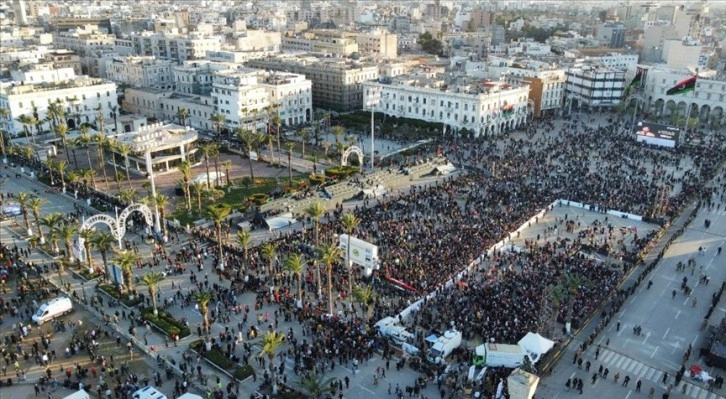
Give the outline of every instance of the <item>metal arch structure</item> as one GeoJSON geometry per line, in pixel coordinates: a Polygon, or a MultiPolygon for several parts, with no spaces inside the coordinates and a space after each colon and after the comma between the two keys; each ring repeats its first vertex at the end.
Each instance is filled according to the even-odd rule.
{"type": "Polygon", "coordinates": [[[105,214],[96,214],[85,220],[81,226],[79,230],[85,230],[90,229],[93,225],[101,223],[106,225],[110,228],[111,233],[121,246],[121,241],[126,229],[122,232],[119,227],[118,222],[115,218],[105,214]]]}
{"type": "Polygon", "coordinates": [[[344,166],[348,166],[348,159],[350,155],[350,154],[355,153],[359,158],[361,169],[363,164],[364,159],[364,155],[362,151],[359,147],[355,146],[351,146],[346,149],[341,158],[341,165],[344,166]]]}
{"type": "Polygon", "coordinates": [[[143,204],[137,203],[133,203],[125,208],[119,215],[117,220],[119,232],[121,237],[126,234],[126,223],[128,218],[132,212],[137,211],[143,215],[146,222],[148,226],[154,226],[153,217],[150,208],[143,204]]]}

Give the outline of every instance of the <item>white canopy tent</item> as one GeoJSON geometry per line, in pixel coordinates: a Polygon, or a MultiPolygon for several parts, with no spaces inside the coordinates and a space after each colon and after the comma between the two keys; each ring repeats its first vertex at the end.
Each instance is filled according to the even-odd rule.
{"type": "Polygon", "coordinates": [[[517,344],[524,349],[529,355],[533,362],[537,362],[543,354],[545,354],[551,350],[554,346],[554,342],[536,333],[528,332],[517,344]]]}

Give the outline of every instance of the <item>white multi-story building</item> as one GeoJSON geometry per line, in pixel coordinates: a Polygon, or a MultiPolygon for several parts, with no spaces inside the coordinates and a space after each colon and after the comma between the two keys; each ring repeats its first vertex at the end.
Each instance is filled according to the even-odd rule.
{"type": "Polygon", "coordinates": [[[191,33],[187,35],[175,35],[160,33],[155,33],[146,31],[139,34],[130,36],[133,46],[135,54],[146,56],[154,56],[160,59],[166,59],[180,64],[188,60],[204,59],[207,51],[219,51],[221,47],[221,39],[216,36],[205,36],[199,33],[191,33]]]}
{"type": "Polygon", "coordinates": [[[574,106],[578,108],[583,107],[593,108],[606,107],[612,107],[618,105],[622,99],[625,88],[625,80],[626,72],[619,69],[597,66],[583,65],[570,68],[566,71],[567,81],[565,92],[565,99],[568,112],[574,106]]]}
{"type": "Polygon", "coordinates": [[[76,127],[78,123],[92,123],[98,114],[97,107],[101,106],[101,112],[107,117],[117,110],[116,84],[105,80],[90,78],[86,76],[76,76],[72,68],[65,68],[60,70],[15,72],[11,81],[0,82],[0,107],[9,110],[8,117],[0,120],[0,129],[4,129],[13,136],[20,135],[23,131],[23,126],[17,119],[22,115],[32,115],[37,109],[38,119],[45,119],[47,115],[48,104],[59,102],[64,108],[68,126],[71,130],[76,127]]]}
{"type": "Polygon", "coordinates": [[[227,128],[235,129],[241,126],[254,126],[259,129],[264,128],[268,115],[273,106],[277,106],[277,111],[284,125],[291,125],[309,121],[312,115],[312,82],[306,79],[304,75],[288,73],[271,73],[264,70],[245,69],[222,71],[214,74],[211,95],[214,100],[215,112],[225,115],[227,128]]]}
{"type": "Polygon", "coordinates": [[[380,81],[363,82],[364,94],[364,104],[375,111],[391,116],[416,119],[434,123],[443,123],[446,131],[460,132],[463,128],[469,130],[474,136],[498,134],[509,129],[513,129],[525,124],[530,113],[528,109],[528,97],[529,87],[525,85],[512,85],[502,82],[483,82],[477,79],[468,79],[447,85],[445,81],[425,71],[421,71],[380,81]]]}
{"type": "Polygon", "coordinates": [[[621,70],[629,70],[635,67],[639,61],[639,54],[624,54],[612,53],[610,54],[595,56],[588,56],[576,59],[576,63],[581,63],[585,62],[602,66],[609,68],[613,68],[621,70]]]}
{"type": "Polygon", "coordinates": [[[675,86],[679,82],[693,76],[692,72],[682,69],[662,68],[644,65],[639,67],[647,70],[643,92],[642,96],[648,110],[657,117],[670,118],[676,115],[684,118],[687,114],[692,118],[698,118],[699,123],[715,127],[726,125],[726,79],[722,76],[717,75],[713,70],[700,72],[696,84],[695,90],[688,93],[676,95],[666,95],[667,90],[675,86]],[[688,109],[689,105],[691,109],[689,113],[688,109]]]}
{"type": "Polygon", "coordinates": [[[177,93],[203,95],[208,96],[212,90],[213,77],[216,72],[236,69],[235,65],[229,63],[219,62],[211,62],[207,60],[200,60],[198,61],[186,61],[181,65],[172,67],[172,71],[174,83],[174,89],[177,93]]]}
{"type": "Polygon", "coordinates": [[[168,60],[158,60],[154,57],[143,56],[116,56],[105,60],[104,76],[101,77],[114,81],[119,84],[123,84],[136,87],[146,87],[164,89],[169,89],[173,88],[172,62],[168,60]]]}
{"type": "Polygon", "coordinates": [[[98,26],[89,25],[84,27],[69,31],[61,31],[54,34],[53,41],[54,46],[59,49],[65,49],[73,51],[83,57],[89,54],[97,52],[109,52],[114,51],[116,39],[114,35],[108,34],[100,31],[98,26]]]}

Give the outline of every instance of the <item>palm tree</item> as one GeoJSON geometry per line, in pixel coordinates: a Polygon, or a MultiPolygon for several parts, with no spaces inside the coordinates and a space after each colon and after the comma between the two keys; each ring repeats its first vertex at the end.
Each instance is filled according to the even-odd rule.
{"type": "Polygon", "coordinates": [[[210,292],[206,291],[198,291],[193,293],[193,297],[197,304],[199,308],[201,314],[203,318],[203,329],[207,334],[209,333],[210,325],[208,317],[208,305],[214,295],[210,292]]]}
{"type": "Polygon", "coordinates": [[[99,165],[103,172],[105,185],[104,186],[105,189],[108,189],[108,178],[106,168],[105,157],[105,153],[104,155],[106,144],[107,138],[102,134],[94,134],[91,138],[92,142],[96,143],[97,153],[98,159],[100,160],[99,165]]]}
{"type": "Polygon", "coordinates": [[[94,230],[88,229],[82,229],[79,231],[79,235],[83,240],[83,244],[85,251],[86,261],[89,271],[93,271],[92,251],[91,253],[93,242],[93,238],[95,234],[94,230]]]}
{"type": "Polygon", "coordinates": [[[248,161],[250,176],[253,186],[254,184],[254,174],[252,160],[252,152],[254,152],[258,142],[256,134],[250,130],[244,128],[240,128],[238,132],[238,136],[244,145],[248,161]]]}
{"type": "Polygon", "coordinates": [[[274,367],[274,360],[278,350],[285,340],[285,335],[275,331],[268,331],[262,338],[262,348],[257,356],[260,357],[267,356],[270,362],[270,369],[272,372],[273,390],[273,394],[277,394],[277,386],[275,374],[276,374],[276,367],[274,367]]]}
{"type": "Polygon", "coordinates": [[[62,186],[64,193],[66,189],[65,174],[66,169],[67,171],[68,165],[67,161],[63,160],[59,160],[53,164],[57,173],[58,173],[61,180],[62,186]]]}
{"type": "Polygon", "coordinates": [[[358,285],[356,285],[352,292],[353,297],[357,303],[359,303],[364,316],[364,323],[367,324],[370,314],[370,305],[373,299],[373,291],[371,286],[367,286],[364,288],[358,285]]]}
{"type": "Polygon", "coordinates": [[[191,197],[190,188],[192,171],[191,170],[191,163],[189,160],[185,160],[178,165],[178,169],[183,175],[182,184],[182,188],[184,192],[187,210],[191,210],[191,197]]]}
{"type": "Polygon", "coordinates": [[[186,108],[181,107],[177,110],[177,114],[176,114],[182,126],[186,126],[186,121],[189,117],[189,110],[186,108]]]}
{"type": "Polygon", "coordinates": [[[133,204],[136,198],[137,194],[137,193],[136,189],[132,188],[128,188],[130,189],[125,189],[120,191],[118,195],[120,200],[127,205],[133,204]]]}
{"type": "Polygon", "coordinates": [[[141,256],[133,251],[128,250],[119,252],[113,259],[114,263],[115,263],[121,268],[125,285],[130,299],[132,299],[133,294],[133,268],[136,263],[141,260],[141,256]]]}
{"type": "MultiPolygon", "coordinates": [[[[32,211],[41,244],[45,242],[44,234],[40,224],[40,208],[49,202],[43,198],[34,196],[27,200],[27,205],[32,211]]],[[[21,204],[21,210],[22,208],[22,202],[21,204]]],[[[21,193],[19,194],[25,194],[21,193]]]]}
{"type": "Polygon", "coordinates": [[[36,126],[38,122],[37,118],[32,115],[21,115],[18,120],[23,126],[26,139],[30,135],[32,139],[33,144],[33,148],[37,149],[35,138],[35,135],[31,126],[36,126]]]}
{"type": "Polygon", "coordinates": [[[326,245],[321,248],[321,258],[322,262],[326,265],[327,279],[328,300],[329,314],[333,314],[333,293],[332,269],[334,264],[339,261],[343,251],[339,248],[332,245],[326,245]]]}
{"type": "Polygon", "coordinates": [[[24,192],[19,192],[15,199],[19,203],[24,220],[24,222],[27,232],[28,236],[32,236],[32,231],[28,216],[28,208],[30,204],[30,201],[32,197],[28,194],[24,192]]]}
{"type": "Polygon", "coordinates": [[[67,146],[67,142],[68,126],[64,123],[60,123],[55,126],[54,129],[55,134],[59,136],[61,139],[62,147],[63,145],[65,153],[66,157],[66,160],[70,160],[69,154],[67,146]]]}
{"type": "Polygon", "coordinates": [[[203,183],[199,181],[194,181],[191,185],[192,191],[194,191],[196,196],[198,212],[201,212],[202,208],[202,195],[204,191],[204,183],[203,183]]]}
{"type": "Polygon", "coordinates": [[[55,254],[59,253],[58,242],[57,226],[64,221],[65,217],[64,214],[56,212],[57,213],[52,213],[40,218],[40,224],[48,228],[52,249],[55,254]]]}
{"type": "Polygon", "coordinates": [[[222,114],[214,112],[210,117],[210,120],[212,123],[217,133],[217,137],[218,139],[221,135],[221,130],[226,120],[225,116],[222,114]]]}
{"type": "Polygon", "coordinates": [[[108,266],[107,257],[108,253],[112,251],[117,242],[116,238],[108,231],[96,231],[91,239],[94,247],[98,250],[101,255],[105,274],[104,279],[106,280],[110,278],[110,272],[108,266]]]}
{"type": "Polygon", "coordinates": [[[207,188],[211,188],[211,182],[209,164],[209,160],[213,153],[217,143],[212,142],[208,142],[200,145],[198,147],[202,153],[205,159],[205,165],[207,177],[207,188]]]}
{"type": "Polygon", "coordinates": [[[223,161],[222,165],[225,171],[226,182],[227,186],[231,186],[230,174],[230,170],[232,165],[232,161],[228,159],[228,160],[223,161]]]}
{"type": "Polygon", "coordinates": [[[166,208],[168,205],[170,200],[169,196],[162,193],[157,193],[155,198],[153,200],[154,205],[158,208],[159,212],[162,235],[166,237],[165,217],[166,219],[166,208]]]}
{"type": "Polygon", "coordinates": [[[245,272],[247,267],[248,253],[249,248],[251,241],[251,235],[249,231],[245,230],[239,230],[237,233],[237,239],[239,244],[243,250],[243,258],[245,262],[245,272]]]}
{"type": "Polygon", "coordinates": [[[335,138],[335,144],[341,142],[341,138],[344,137],[346,131],[344,127],[339,125],[335,125],[331,130],[335,138]]]}
{"type": "Polygon", "coordinates": [[[165,278],[163,274],[158,272],[150,272],[143,275],[140,280],[141,284],[146,286],[151,297],[153,312],[154,315],[158,315],[156,290],[160,282],[165,278]]]}
{"type": "Polygon", "coordinates": [[[87,124],[84,124],[79,127],[79,135],[76,139],[79,145],[85,148],[87,157],[88,165],[89,168],[92,168],[92,165],[90,157],[90,148],[91,138],[88,133],[90,129],[87,124]]]}
{"type": "Polygon", "coordinates": [[[556,329],[557,318],[562,305],[565,299],[566,295],[566,290],[560,285],[553,285],[548,287],[548,295],[550,300],[551,306],[551,312],[552,312],[550,324],[550,335],[553,336],[556,329]]]}
{"type": "Polygon", "coordinates": [[[289,272],[294,274],[297,280],[298,301],[302,301],[302,292],[301,285],[302,275],[305,263],[304,258],[301,254],[295,253],[291,253],[284,264],[285,271],[289,272]]]}
{"type": "Polygon", "coordinates": [[[116,148],[124,157],[125,168],[127,181],[129,188],[131,188],[130,173],[130,167],[129,156],[133,151],[132,147],[126,143],[121,143],[116,146],[116,148]]]}
{"type": "Polygon", "coordinates": [[[90,180],[95,191],[95,189],[97,189],[95,178],[96,172],[94,169],[90,168],[88,169],[82,169],[80,172],[81,177],[83,178],[84,182],[86,185],[86,189],[88,189],[87,184],[88,181],[90,180]]]}
{"type": "Polygon", "coordinates": [[[306,128],[304,128],[300,130],[299,134],[301,138],[302,149],[301,154],[301,158],[305,159],[305,145],[310,135],[310,131],[306,128]]]}
{"type": "Polygon", "coordinates": [[[360,219],[355,216],[355,214],[349,212],[345,214],[340,218],[340,222],[341,226],[347,235],[346,261],[349,274],[349,288],[348,292],[351,293],[352,291],[354,275],[353,270],[353,262],[351,256],[351,236],[354,232],[360,223],[360,219]]]}
{"type": "Polygon", "coordinates": [[[218,253],[219,257],[220,269],[223,269],[223,247],[222,224],[227,216],[231,213],[231,206],[225,203],[215,203],[207,206],[207,213],[214,223],[218,247],[218,253]]]}
{"type": "Polygon", "coordinates": [[[293,143],[289,142],[285,144],[287,148],[288,168],[288,174],[289,186],[292,188],[293,183],[292,180],[291,157],[292,158],[293,143]]]}
{"type": "Polygon", "coordinates": [[[314,224],[314,238],[316,248],[319,244],[319,226],[320,220],[325,213],[326,209],[324,205],[317,201],[310,204],[303,212],[312,219],[314,224]]]}
{"type": "Polygon", "coordinates": [[[569,332],[574,310],[574,305],[577,295],[580,290],[580,288],[586,281],[582,276],[573,274],[567,274],[563,281],[561,283],[566,292],[567,298],[567,314],[566,318],[567,330],[569,332]]]}
{"type": "Polygon", "coordinates": [[[72,263],[74,260],[72,249],[72,244],[73,238],[78,232],[79,228],[75,223],[65,222],[56,226],[56,231],[59,238],[63,240],[66,252],[66,256],[69,263],[72,263]]]}
{"type": "Polygon", "coordinates": [[[273,273],[273,262],[275,258],[276,252],[276,245],[271,242],[266,242],[260,246],[260,251],[263,256],[268,262],[268,272],[271,277],[273,273]]]}
{"type": "Polygon", "coordinates": [[[116,155],[116,149],[119,142],[115,139],[107,139],[103,141],[105,149],[109,150],[112,158],[112,162],[114,169],[114,176],[116,176],[117,189],[120,191],[121,190],[120,179],[118,179],[119,174],[117,162],[115,157],[116,155]]]}
{"type": "Polygon", "coordinates": [[[326,396],[331,396],[335,390],[336,382],[339,379],[335,377],[327,378],[326,380],[325,376],[319,376],[313,373],[308,373],[298,381],[297,388],[306,395],[304,396],[311,399],[320,399],[326,396]]]}

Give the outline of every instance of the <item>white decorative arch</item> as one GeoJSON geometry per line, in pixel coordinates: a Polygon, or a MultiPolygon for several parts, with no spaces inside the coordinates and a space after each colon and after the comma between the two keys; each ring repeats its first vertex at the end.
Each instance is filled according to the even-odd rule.
{"type": "Polygon", "coordinates": [[[104,224],[108,226],[112,234],[118,239],[118,228],[116,219],[108,215],[104,214],[96,214],[85,220],[81,226],[79,230],[85,230],[89,229],[94,225],[99,223],[104,224]]]}
{"type": "Polygon", "coordinates": [[[151,211],[146,205],[138,203],[132,203],[119,214],[117,224],[122,237],[126,231],[126,225],[127,219],[131,214],[132,212],[137,211],[143,215],[146,222],[148,226],[153,226],[153,219],[151,211]]]}
{"type": "Polygon", "coordinates": [[[358,155],[361,167],[363,167],[362,166],[364,162],[364,155],[362,151],[359,147],[355,146],[350,146],[350,147],[346,149],[342,156],[341,161],[341,165],[343,166],[347,166],[348,164],[348,158],[351,153],[354,153],[358,155]]]}

